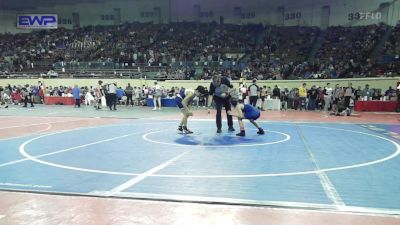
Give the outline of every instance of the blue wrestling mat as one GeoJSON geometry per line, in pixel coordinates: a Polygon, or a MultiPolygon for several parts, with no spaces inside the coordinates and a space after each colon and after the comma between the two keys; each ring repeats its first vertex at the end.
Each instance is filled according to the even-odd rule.
{"type": "Polygon", "coordinates": [[[180,134],[176,131],[178,121],[160,121],[132,120],[127,123],[77,129],[19,138],[0,140],[0,189],[53,193],[189,201],[212,202],[235,204],[248,204],[325,209],[358,212],[400,214],[400,164],[399,125],[380,125],[308,123],[291,123],[259,122],[266,131],[266,135],[258,135],[250,123],[246,124],[246,137],[236,137],[234,133],[229,133],[224,122],[223,134],[216,134],[215,121],[189,121],[189,127],[196,133],[189,135],[180,134]]]}

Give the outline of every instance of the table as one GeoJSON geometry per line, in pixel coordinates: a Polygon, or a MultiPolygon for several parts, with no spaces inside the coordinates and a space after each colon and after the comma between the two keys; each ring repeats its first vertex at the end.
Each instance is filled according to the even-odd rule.
{"type": "MultiPolygon", "coordinates": [[[[264,106],[263,108],[266,110],[278,110],[278,112],[281,108],[281,103],[280,99],[265,99],[264,106]]],[[[261,108],[262,102],[261,98],[258,98],[256,105],[257,107],[261,108]]],[[[249,98],[248,95],[244,101],[245,104],[249,104],[249,98]]]]}
{"type": "Polygon", "coordinates": [[[395,112],[397,107],[397,101],[356,101],[355,104],[355,111],[359,111],[386,112],[395,112]]]}
{"type": "MultiPolygon", "coordinates": [[[[176,107],[176,103],[175,98],[164,98],[162,99],[161,100],[161,105],[164,107],[176,107]]],[[[154,107],[153,100],[153,98],[148,98],[147,101],[147,106],[152,107],[154,107]]]]}
{"type": "Polygon", "coordinates": [[[48,105],[62,104],[65,105],[75,105],[75,99],[72,97],[68,97],[50,96],[45,96],[45,104],[48,105]]]}
{"type": "Polygon", "coordinates": [[[269,110],[278,110],[278,112],[281,108],[281,103],[280,99],[265,99],[264,105],[264,109],[269,110]]]}

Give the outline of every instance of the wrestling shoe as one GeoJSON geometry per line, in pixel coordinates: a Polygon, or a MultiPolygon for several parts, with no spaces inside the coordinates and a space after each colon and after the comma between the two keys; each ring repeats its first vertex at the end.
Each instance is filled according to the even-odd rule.
{"type": "Polygon", "coordinates": [[[241,133],[237,133],[236,136],[244,137],[245,135],[245,131],[243,130],[241,131],[239,132],[241,133]]]}
{"type": "Polygon", "coordinates": [[[264,130],[261,128],[259,128],[259,132],[258,130],[257,134],[261,135],[265,134],[264,130]]]}
{"type": "Polygon", "coordinates": [[[178,131],[183,132],[183,130],[182,126],[178,126],[178,131]]]}
{"type": "Polygon", "coordinates": [[[184,131],[184,133],[188,134],[192,134],[193,132],[188,129],[187,127],[182,127],[184,131]]]}
{"type": "Polygon", "coordinates": [[[232,127],[229,127],[228,130],[230,132],[232,132],[236,130],[232,127]]]}

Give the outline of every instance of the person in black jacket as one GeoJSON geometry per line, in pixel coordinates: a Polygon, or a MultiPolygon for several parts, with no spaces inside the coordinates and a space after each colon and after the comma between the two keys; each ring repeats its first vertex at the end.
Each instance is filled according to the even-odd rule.
{"type": "Polygon", "coordinates": [[[213,99],[215,103],[217,112],[216,117],[217,133],[222,133],[222,114],[221,116],[222,107],[226,107],[225,108],[227,115],[228,130],[231,132],[236,131],[233,127],[233,120],[231,115],[228,115],[228,111],[232,110],[231,109],[229,89],[232,88],[232,87],[228,78],[223,76],[222,76],[217,75],[213,76],[212,81],[210,85],[209,92],[208,107],[210,107],[213,97],[213,99]]]}
{"type": "Polygon", "coordinates": [[[31,105],[31,107],[34,107],[33,101],[32,97],[33,98],[31,90],[28,84],[22,89],[22,91],[24,99],[24,106],[22,107],[27,107],[27,106],[28,101],[31,105]]]}

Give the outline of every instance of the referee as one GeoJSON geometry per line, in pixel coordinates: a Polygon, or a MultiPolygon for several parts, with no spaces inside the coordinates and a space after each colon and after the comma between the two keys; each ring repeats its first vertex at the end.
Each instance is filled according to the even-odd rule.
{"type": "Polygon", "coordinates": [[[214,75],[212,79],[212,81],[210,85],[209,92],[208,107],[210,107],[212,100],[213,99],[215,103],[217,112],[216,117],[217,133],[222,133],[222,120],[221,115],[222,107],[224,107],[227,115],[228,131],[232,132],[236,130],[233,127],[233,123],[232,116],[227,114],[229,110],[230,112],[231,108],[229,90],[232,87],[228,78],[224,76],[214,75]]]}

